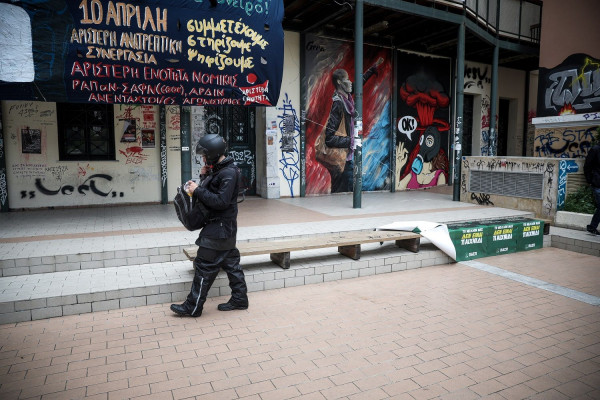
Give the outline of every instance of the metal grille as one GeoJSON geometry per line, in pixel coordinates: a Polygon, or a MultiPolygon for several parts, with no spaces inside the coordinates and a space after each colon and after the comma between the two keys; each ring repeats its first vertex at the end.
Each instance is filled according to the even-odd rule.
{"type": "Polygon", "coordinates": [[[493,194],[516,197],[538,199],[542,199],[543,187],[543,174],[535,173],[522,173],[472,170],[470,174],[469,187],[469,192],[493,194]]]}

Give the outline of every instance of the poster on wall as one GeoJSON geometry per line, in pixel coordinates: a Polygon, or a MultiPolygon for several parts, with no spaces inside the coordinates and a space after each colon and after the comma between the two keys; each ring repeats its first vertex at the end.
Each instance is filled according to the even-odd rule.
{"type": "Polygon", "coordinates": [[[123,126],[123,132],[120,141],[122,143],[129,143],[137,141],[136,126],[136,119],[120,119],[123,126]]]}
{"type": "Polygon", "coordinates": [[[42,150],[41,141],[41,130],[37,129],[25,128],[21,130],[22,154],[41,154],[42,150]]]}
{"type": "MultiPolygon", "coordinates": [[[[354,78],[354,56],[353,43],[337,41],[307,34],[305,51],[306,85],[306,194],[322,194],[342,192],[351,192],[353,188],[353,169],[355,144],[353,138],[355,107],[353,94],[354,78]]],[[[364,46],[362,137],[362,187],[364,191],[390,190],[390,171],[391,77],[391,56],[389,50],[368,46],[364,46]]]]}
{"type": "Polygon", "coordinates": [[[449,146],[449,138],[450,98],[448,94],[450,85],[450,60],[403,52],[398,53],[398,109],[396,125],[396,174],[397,190],[416,189],[444,185],[448,182],[449,164],[448,156],[449,146]]]}
{"type": "Polygon", "coordinates": [[[295,119],[293,114],[288,114],[283,117],[283,128],[280,133],[282,133],[280,150],[283,152],[292,152],[295,148],[294,144],[295,126],[295,119]]]}
{"type": "Polygon", "coordinates": [[[113,104],[216,105],[269,106],[277,104],[283,71],[284,41],[282,23],[284,9],[282,0],[148,0],[116,2],[107,0],[23,0],[13,4],[0,3],[0,14],[15,16],[0,23],[0,37],[12,37],[11,32],[24,30],[32,40],[14,45],[3,45],[0,87],[0,99],[113,104]],[[20,66],[33,64],[35,74],[23,74],[20,66]]]}
{"type": "Polygon", "coordinates": [[[539,68],[537,117],[544,117],[574,114],[596,113],[600,111],[600,97],[598,93],[598,88],[600,84],[600,60],[585,54],[580,53],[569,55],[562,63],[551,69],[545,68],[539,68]]]}
{"type": "Polygon", "coordinates": [[[142,129],[142,147],[145,148],[155,148],[155,133],[154,129],[142,129]]]}

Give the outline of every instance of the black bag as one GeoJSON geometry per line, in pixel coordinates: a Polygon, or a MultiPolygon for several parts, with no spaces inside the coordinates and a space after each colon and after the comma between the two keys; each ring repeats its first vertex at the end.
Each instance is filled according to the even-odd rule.
{"type": "Polygon", "coordinates": [[[185,191],[183,186],[179,186],[173,202],[174,204],[176,213],[178,218],[181,222],[189,231],[193,231],[201,229],[208,223],[209,217],[209,210],[203,205],[201,201],[189,196],[185,191]]]}

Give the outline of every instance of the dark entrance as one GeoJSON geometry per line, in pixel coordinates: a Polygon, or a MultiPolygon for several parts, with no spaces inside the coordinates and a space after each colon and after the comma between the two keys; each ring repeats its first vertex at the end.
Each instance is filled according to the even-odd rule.
{"type": "Polygon", "coordinates": [[[473,114],[474,96],[465,94],[463,100],[463,122],[462,145],[462,156],[472,156],[472,141],[473,119],[473,114]]]}
{"type": "Polygon", "coordinates": [[[229,148],[228,153],[233,157],[241,171],[243,179],[243,183],[247,189],[246,194],[251,195],[256,195],[256,160],[255,137],[255,119],[256,111],[254,107],[231,106],[204,106],[205,133],[215,133],[225,137],[229,148]]]}
{"type": "Polygon", "coordinates": [[[507,149],[508,127],[509,121],[510,99],[499,99],[498,118],[497,146],[497,156],[507,156],[507,149]]]}

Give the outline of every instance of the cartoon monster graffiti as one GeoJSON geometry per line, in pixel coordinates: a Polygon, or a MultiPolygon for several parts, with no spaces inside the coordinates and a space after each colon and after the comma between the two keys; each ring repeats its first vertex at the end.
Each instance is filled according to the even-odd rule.
{"type": "Polygon", "coordinates": [[[417,125],[415,130],[400,137],[397,147],[397,170],[400,174],[398,189],[416,189],[446,184],[448,180],[448,172],[449,164],[445,149],[448,138],[442,139],[442,133],[446,133],[450,130],[448,120],[436,115],[436,111],[447,108],[450,100],[441,83],[431,74],[420,71],[409,76],[402,85],[400,89],[400,98],[405,105],[416,110],[417,125]],[[410,152],[407,147],[414,143],[410,152]],[[415,137],[411,137],[414,132],[419,134],[415,137]]]}

